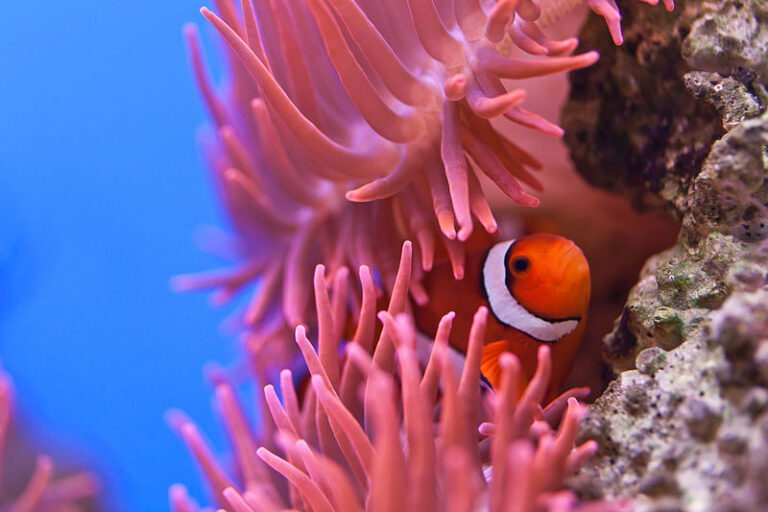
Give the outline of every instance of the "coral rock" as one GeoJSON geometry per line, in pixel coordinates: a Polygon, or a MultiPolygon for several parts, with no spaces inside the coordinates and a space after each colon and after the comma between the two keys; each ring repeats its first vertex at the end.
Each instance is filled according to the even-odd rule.
{"type": "Polygon", "coordinates": [[[614,329],[604,340],[605,354],[618,376],[590,410],[581,438],[600,440],[599,454],[571,483],[584,496],[635,496],[637,511],[765,511],[768,503],[768,247],[768,123],[766,85],[768,21],[765,1],[687,2],[677,20],[658,19],[657,13],[628,10],[625,19],[627,45],[610,57],[602,79],[577,73],[574,79],[574,100],[566,110],[574,133],[570,143],[578,167],[595,183],[630,194],[641,203],[662,205],[682,219],[678,244],[648,260],[614,329]],[[596,492],[595,478],[603,483],[602,491],[596,492]]]}

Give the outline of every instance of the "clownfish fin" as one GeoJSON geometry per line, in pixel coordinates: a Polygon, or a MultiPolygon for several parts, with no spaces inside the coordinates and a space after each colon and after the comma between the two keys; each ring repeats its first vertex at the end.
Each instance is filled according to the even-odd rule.
{"type": "Polygon", "coordinates": [[[502,373],[499,358],[504,352],[509,350],[509,343],[505,340],[489,343],[483,347],[481,358],[481,374],[487,379],[494,389],[500,389],[502,373]]]}

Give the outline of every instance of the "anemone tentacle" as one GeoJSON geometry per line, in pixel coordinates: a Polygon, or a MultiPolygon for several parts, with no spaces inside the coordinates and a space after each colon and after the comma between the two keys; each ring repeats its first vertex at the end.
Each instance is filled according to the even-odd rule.
{"type": "MultiPolygon", "coordinates": [[[[229,384],[221,381],[216,388],[217,401],[232,441],[236,471],[230,474],[215,460],[191,421],[177,414],[172,422],[197,460],[221,507],[235,512],[284,511],[292,509],[370,512],[396,510],[420,510],[429,511],[476,510],[533,512],[542,510],[615,512],[625,510],[623,502],[593,502],[580,505],[574,494],[562,489],[564,479],[597,450],[593,440],[576,446],[577,427],[586,410],[577,399],[586,397],[589,389],[571,389],[544,407],[542,403],[552,370],[549,347],[540,347],[537,372],[525,388],[519,389],[521,364],[510,352],[501,358],[502,384],[496,395],[480,388],[480,361],[488,314],[482,306],[475,315],[469,335],[467,358],[457,368],[449,356],[448,338],[454,313],[445,315],[433,340],[427,340],[415,330],[413,319],[401,306],[411,271],[410,252],[405,246],[394,287],[398,291],[388,310],[376,314],[369,299],[359,312],[358,332],[369,332],[379,316],[381,331],[375,347],[357,337],[341,351],[327,351],[342,341],[324,339],[335,332],[331,292],[322,278],[325,268],[317,267],[315,285],[319,297],[315,307],[319,323],[315,350],[303,325],[296,328],[295,338],[309,372],[309,385],[300,403],[296,397],[291,370],[281,371],[282,403],[272,385],[264,386],[265,407],[255,415],[264,425],[252,430],[246,423],[229,384]],[[269,438],[252,432],[276,432],[277,446],[258,447],[269,438]],[[419,344],[432,347],[425,366],[419,355],[419,344]],[[273,474],[286,482],[288,489],[274,481],[273,474]],[[338,368],[342,375],[341,385],[333,377],[338,368]]],[[[170,490],[173,512],[200,511],[179,485],[170,490]]],[[[367,269],[361,267],[364,297],[372,293],[367,269]]]]}
{"type": "MultiPolygon", "coordinates": [[[[233,0],[217,0],[218,15],[205,7],[200,11],[226,42],[231,71],[231,86],[218,94],[204,61],[196,28],[185,29],[194,73],[215,125],[208,151],[215,180],[242,242],[240,250],[248,265],[236,275],[199,279],[185,277],[174,282],[182,288],[221,287],[216,296],[222,303],[257,278],[265,298],[252,300],[244,324],[258,333],[270,322],[282,323],[284,339],[299,323],[313,324],[308,290],[303,286],[316,264],[324,262],[331,277],[341,269],[367,265],[377,277],[376,285],[393,282],[397,263],[397,247],[406,239],[415,240],[413,250],[422,265],[413,271],[415,281],[439,258],[450,258],[456,278],[464,276],[464,246],[478,225],[491,234],[498,229],[479,181],[486,180],[522,206],[536,207],[542,186],[535,173],[542,165],[526,149],[504,138],[489,120],[502,119],[558,138],[564,134],[561,127],[523,108],[526,96],[524,80],[591,66],[599,57],[594,51],[571,55],[579,41],[573,37],[557,42],[546,35],[547,26],[584,4],[605,18],[615,42],[620,43],[620,15],[613,0],[498,0],[494,3],[475,0],[297,0],[241,0],[239,9],[233,0]],[[522,80],[510,89],[507,79],[522,80]]],[[[425,302],[428,298],[416,281],[411,288],[414,301],[425,302]]],[[[351,287],[348,304],[358,304],[362,296],[351,287]]]]}

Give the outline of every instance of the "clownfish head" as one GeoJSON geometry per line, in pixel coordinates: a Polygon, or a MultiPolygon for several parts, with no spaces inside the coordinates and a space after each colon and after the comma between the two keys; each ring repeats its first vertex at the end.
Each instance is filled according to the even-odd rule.
{"type": "Polygon", "coordinates": [[[491,311],[500,322],[517,329],[540,341],[553,342],[572,332],[586,315],[590,293],[590,276],[588,263],[582,251],[571,241],[563,237],[546,234],[534,234],[521,239],[497,243],[490,249],[483,266],[483,283],[491,311]]]}

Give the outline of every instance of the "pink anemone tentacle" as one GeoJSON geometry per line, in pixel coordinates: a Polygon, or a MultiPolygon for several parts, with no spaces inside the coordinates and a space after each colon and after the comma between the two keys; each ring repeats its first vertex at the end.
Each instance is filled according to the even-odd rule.
{"type": "MultiPolygon", "coordinates": [[[[485,307],[477,310],[470,328],[467,355],[459,369],[451,359],[448,342],[454,313],[445,314],[434,337],[427,341],[416,331],[412,315],[403,307],[412,270],[410,245],[404,245],[390,309],[377,314],[371,301],[373,290],[368,269],[360,268],[366,307],[358,312],[360,339],[333,353],[319,354],[300,325],[295,337],[311,376],[303,398],[297,397],[290,370],[280,372],[281,400],[272,384],[263,387],[269,412],[277,432],[275,448],[261,447],[235,400],[234,389],[224,383],[217,386],[217,400],[235,448],[240,478],[233,477],[217,462],[192,423],[178,413],[173,420],[200,465],[221,506],[231,510],[285,512],[287,506],[325,511],[424,510],[430,512],[477,509],[483,502],[491,510],[538,511],[542,503],[555,503],[565,512],[621,510],[623,503],[597,502],[582,504],[562,487],[565,478],[596,451],[592,441],[576,446],[576,431],[586,411],[577,399],[585,390],[570,390],[548,406],[542,403],[551,373],[551,354],[545,345],[539,350],[537,371],[529,383],[521,388],[521,363],[510,352],[501,356],[502,384],[495,392],[481,389],[481,353],[489,312],[485,307]],[[358,390],[374,398],[363,402],[363,416],[352,411],[361,406],[359,396],[344,391],[354,367],[358,390]],[[375,348],[365,340],[374,324],[385,331],[375,348]],[[330,377],[340,367],[342,383],[337,388],[330,377]],[[385,346],[393,364],[382,360],[381,344],[385,346]],[[418,347],[425,342],[429,348],[426,361],[418,347]],[[319,430],[319,420],[327,421],[328,431],[319,430]]],[[[322,266],[315,275],[321,298],[316,305],[320,336],[337,335],[322,266]]],[[[182,512],[199,510],[180,486],[170,490],[174,511],[182,512]]],[[[319,343],[335,347],[341,340],[319,343]]]]}
{"type": "MultiPolygon", "coordinates": [[[[562,127],[525,108],[526,79],[588,67],[600,57],[593,51],[572,55],[579,41],[571,36],[561,41],[550,39],[547,26],[585,4],[604,18],[615,41],[620,42],[620,15],[614,0],[499,0],[488,5],[478,0],[239,0],[217,0],[218,15],[204,7],[201,12],[224,39],[230,79],[217,88],[204,61],[196,28],[184,28],[193,72],[215,127],[205,145],[213,176],[238,238],[237,256],[253,268],[194,281],[186,277],[175,282],[184,288],[213,288],[215,301],[221,304],[257,281],[260,287],[244,311],[242,325],[258,338],[278,331],[285,342],[281,352],[288,358],[298,355],[288,333],[300,324],[315,329],[311,290],[304,286],[317,264],[325,264],[328,276],[364,265],[374,274],[377,293],[388,293],[396,271],[398,247],[407,239],[415,241],[411,250],[421,265],[413,271],[408,294],[415,303],[424,304],[430,299],[419,281],[440,259],[448,259],[457,280],[465,276],[465,244],[478,228],[494,235],[499,229],[480,181],[485,181],[522,206],[537,207],[543,186],[535,174],[543,165],[518,142],[502,137],[497,121],[514,123],[557,138],[563,135],[562,127]]],[[[338,282],[349,289],[333,296],[334,333],[343,332],[342,314],[355,313],[363,297],[349,278],[338,282]]],[[[387,342],[382,356],[390,369],[394,350],[387,342]]],[[[343,369],[330,371],[335,385],[341,384],[343,369]]],[[[669,10],[673,0],[663,0],[669,10]]]]}

